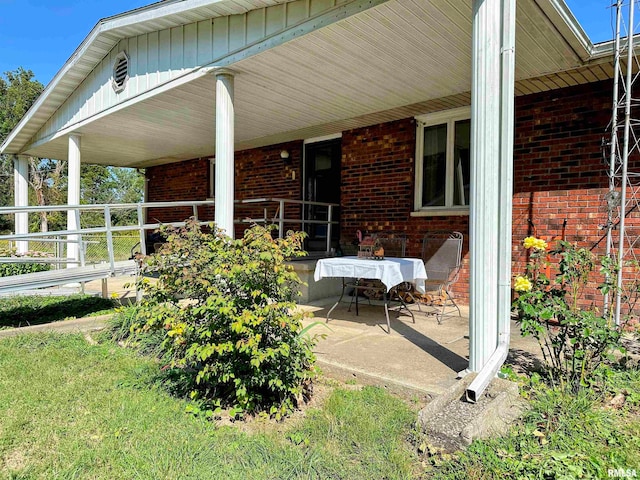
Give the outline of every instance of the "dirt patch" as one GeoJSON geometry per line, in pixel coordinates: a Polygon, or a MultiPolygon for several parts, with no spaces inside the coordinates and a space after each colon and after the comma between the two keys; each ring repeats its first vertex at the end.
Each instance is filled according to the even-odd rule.
{"type": "Polygon", "coordinates": [[[225,409],[215,422],[217,426],[230,426],[248,434],[257,434],[274,432],[279,433],[285,432],[299,424],[307,415],[310,410],[322,407],[331,394],[336,388],[360,390],[363,387],[359,385],[347,385],[325,378],[320,378],[313,383],[313,393],[308,402],[304,403],[294,412],[283,420],[279,421],[273,419],[256,416],[249,416],[241,420],[233,420],[225,409]]]}
{"type": "Polygon", "coordinates": [[[6,453],[2,458],[2,470],[14,472],[19,471],[24,469],[27,463],[26,457],[22,450],[17,449],[6,453]]]}

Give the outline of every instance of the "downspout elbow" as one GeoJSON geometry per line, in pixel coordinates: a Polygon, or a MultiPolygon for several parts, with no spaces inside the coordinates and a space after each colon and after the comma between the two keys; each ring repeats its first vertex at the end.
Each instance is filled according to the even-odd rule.
{"type": "Polygon", "coordinates": [[[466,390],[466,400],[471,403],[476,403],[490,382],[493,380],[506,359],[509,349],[509,334],[502,331],[498,345],[485,364],[466,390]]]}

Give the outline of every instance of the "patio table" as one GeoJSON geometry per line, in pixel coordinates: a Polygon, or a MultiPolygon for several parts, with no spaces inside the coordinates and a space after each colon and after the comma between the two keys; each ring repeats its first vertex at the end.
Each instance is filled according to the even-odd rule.
{"type": "MultiPolygon", "coordinates": [[[[330,277],[342,277],[342,291],[340,297],[327,314],[326,321],[328,322],[331,314],[344,297],[345,290],[348,286],[355,288],[356,302],[356,314],[358,314],[358,289],[363,287],[359,284],[359,279],[376,279],[381,281],[386,288],[382,289],[386,319],[388,329],[386,333],[390,333],[389,304],[390,292],[393,288],[406,282],[412,283],[419,292],[424,293],[425,289],[424,282],[427,278],[425,267],[422,259],[414,258],[386,258],[382,260],[364,259],[351,256],[319,259],[317,263],[314,274],[314,279],[318,281],[323,278],[330,277]],[[347,277],[355,280],[351,282],[347,281],[347,277]]],[[[402,305],[410,314],[415,321],[413,314],[401,297],[399,297],[402,305]]]]}

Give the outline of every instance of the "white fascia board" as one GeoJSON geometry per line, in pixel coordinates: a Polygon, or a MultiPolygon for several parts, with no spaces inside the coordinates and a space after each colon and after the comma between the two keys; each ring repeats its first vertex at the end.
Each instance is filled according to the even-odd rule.
{"type": "MultiPolygon", "coordinates": [[[[594,62],[613,60],[615,52],[615,39],[598,43],[593,46],[592,53],[590,60],[594,62]]],[[[633,48],[636,55],[640,54],[640,34],[635,34],[633,37],[633,48]]],[[[620,45],[626,48],[627,44],[627,37],[620,37],[620,45]]]]}
{"type": "Polygon", "coordinates": [[[587,34],[569,8],[564,0],[535,0],[536,3],[558,30],[578,57],[584,62],[589,61],[593,48],[593,44],[587,34]]]}

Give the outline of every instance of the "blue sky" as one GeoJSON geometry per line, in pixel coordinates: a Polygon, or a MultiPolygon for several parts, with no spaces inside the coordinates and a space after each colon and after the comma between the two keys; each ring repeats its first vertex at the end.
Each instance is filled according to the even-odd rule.
{"type": "MultiPolygon", "coordinates": [[[[37,79],[46,85],[63,65],[86,36],[100,19],[153,3],[152,0],[0,0],[0,73],[17,69],[20,65],[33,71],[37,79]]],[[[565,0],[593,42],[605,41],[613,37],[611,25],[610,0],[565,0]]]]}

